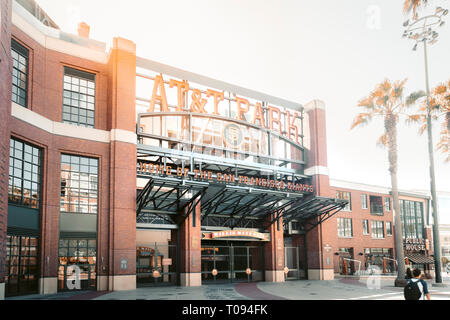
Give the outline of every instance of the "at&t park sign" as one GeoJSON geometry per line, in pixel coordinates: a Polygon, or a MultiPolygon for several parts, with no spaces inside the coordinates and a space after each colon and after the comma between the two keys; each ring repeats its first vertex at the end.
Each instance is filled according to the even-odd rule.
{"type": "Polygon", "coordinates": [[[164,176],[171,176],[188,179],[192,178],[195,180],[216,182],[217,183],[234,184],[257,187],[274,189],[282,191],[289,191],[303,193],[313,193],[313,186],[308,184],[304,184],[288,182],[281,180],[272,179],[242,175],[236,175],[222,172],[201,170],[194,169],[192,173],[190,173],[188,168],[177,167],[173,167],[169,165],[164,166],[142,161],[138,161],[137,171],[141,174],[154,174],[164,176]]]}
{"type": "MultiPolygon", "coordinates": [[[[249,100],[236,96],[232,99],[236,102],[236,120],[244,121],[256,126],[274,131],[278,131],[279,135],[284,137],[298,144],[301,144],[298,139],[299,129],[296,123],[296,119],[300,117],[298,112],[291,112],[285,108],[285,120],[282,119],[282,111],[277,107],[269,105],[266,107],[267,113],[264,112],[262,104],[257,101],[251,109],[249,100]],[[248,116],[250,121],[246,120],[248,116]]],[[[171,78],[168,82],[170,88],[176,88],[177,92],[177,99],[176,112],[189,112],[205,114],[219,115],[219,104],[225,99],[224,92],[208,89],[205,92],[198,89],[193,89],[189,87],[188,81],[179,81],[171,78]],[[186,95],[192,90],[190,106],[186,109],[186,95]],[[209,99],[213,101],[213,108],[211,113],[205,109],[209,99]]],[[[152,94],[149,107],[147,111],[151,113],[155,112],[155,104],[160,104],[160,112],[171,112],[167,101],[166,88],[166,83],[162,75],[156,75],[154,81],[152,94]]]]}

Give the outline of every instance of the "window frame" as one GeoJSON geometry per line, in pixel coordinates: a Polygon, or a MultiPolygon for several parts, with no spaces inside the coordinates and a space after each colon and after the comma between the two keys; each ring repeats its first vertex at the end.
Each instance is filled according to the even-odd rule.
{"type": "Polygon", "coordinates": [[[42,201],[42,173],[43,149],[26,141],[17,138],[11,135],[10,140],[9,171],[8,180],[8,204],[22,206],[40,210],[42,201]],[[20,179],[21,192],[19,201],[12,200],[18,195],[13,194],[17,179],[20,179]],[[24,197],[24,189],[30,189],[30,197],[24,197]],[[36,190],[37,196],[35,205],[33,205],[33,190],[36,190]],[[21,150],[16,148],[16,144],[22,144],[21,150]],[[16,157],[16,151],[22,155],[20,157],[16,157]],[[29,188],[25,188],[25,182],[28,182],[29,188]],[[20,173],[20,177],[15,174],[16,170],[20,173]],[[26,151],[27,147],[31,149],[31,153],[26,151]],[[29,204],[25,203],[25,199],[29,199],[29,204]],[[10,186],[12,186],[12,193],[10,193],[10,186]],[[20,166],[15,164],[20,162],[20,166]],[[29,173],[29,178],[25,177],[29,173]],[[26,158],[28,154],[29,160],[26,158]],[[26,170],[28,165],[29,170],[26,170]],[[36,179],[33,178],[36,174],[36,179]],[[36,185],[35,189],[32,187],[36,185]]]}
{"type": "Polygon", "coordinates": [[[367,201],[368,199],[367,194],[361,194],[361,209],[368,209],[368,204],[367,206],[368,201],[367,201]]]}
{"type": "Polygon", "coordinates": [[[384,197],[384,211],[387,212],[391,212],[391,198],[389,197],[384,197]]]}
{"type": "Polygon", "coordinates": [[[393,227],[392,227],[393,225],[391,221],[386,221],[385,224],[386,224],[385,228],[386,232],[386,236],[393,236],[393,227]],[[388,227],[389,224],[389,229],[388,227]]]}
{"type": "Polygon", "coordinates": [[[370,230],[369,221],[368,219],[364,219],[363,221],[362,219],[363,227],[363,235],[370,235],[370,230]],[[366,230],[367,228],[367,232],[366,230]]]}
{"type": "Polygon", "coordinates": [[[383,196],[371,195],[369,196],[369,200],[370,214],[372,215],[379,216],[383,216],[384,214],[384,209],[383,196]],[[375,200],[375,198],[377,198],[381,199],[381,205],[378,205],[371,199],[375,200]],[[375,209],[380,209],[381,207],[381,212],[375,211],[375,209]]]}
{"type": "Polygon", "coordinates": [[[351,212],[352,210],[351,192],[347,191],[341,191],[337,190],[336,193],[336,199],[346,200],[350,201],[348,203],[342,210],[343,211],[351,212]],[[344,197],[348,195],[348,198],[344,197]]]}
{"type": "Polygon", "coordinates": [[[353,223],[352,218],[337,218],[338,236],[340,238],[353,238],[353,223]],[[350,235],[348,235],[346,231],[347,231],[350,230],[350,235]]]}
{"type": "Polygon", "coordinates": [[[95,128],[96,96],[97,90],[96,73],[86,71],[67,66],[63,66],[62,91],[62,104],[61,121],[64,123],[90,128],[95,128]],[[85,120],[81,122],[80,118],[85,118],[85,120]],[[75,115],[77,120],[72,120],[75,115]],[[92,119],[92,123],[89,123],[89,119],[92,119]],[[70,79],[70,83],[65,80],[70,79]],[[81,84],[84,80],[85,84],[81,84]]]}
{"type": "MultiPolygon", "coordinates": [[[[26,72],[24,72],[14,66],[15,62],[12,52],[11,53],[12,71],[12,75],[11,100],[15,103],[23,107],[28,108],[28,103],[29,81],[30,76],[29,74],[30,50],[19,42],[13,38],[11,38],[11,51],[13,51],[21,57],[25,58],[26,64],[26,72]],[[15,101],[13,98],[14,90],[15,86],[19,90],[25,90],[24,104],[21,104],[20,101],[15,101]],[[18,81],[22,81],[20,75],[25,73],[25,89],[21,88],[20,85],[14,84],[14,69],[19,73],[18,81]]],[[[18,90],[17,97],[20,97],[18,90]]],[[[20,57],[18,62],[20,64],[20,57]]]]}
{"type": "Polygon", "coordinates": [[[384,222],[379,220],[371,220],[371,231],[372,239],[385,239],[385,229],[384,222]],[[380,233],[379,232],[381,226],[382,233],[382,237],[380,237],[380,233]]]}
{"type": "Polygon", "coordinates": [[[76,154],[60,153],[60,186],[59,209],[59,213],[70,214],[98,215],[100,208],[100,190],[99,186],[100,174],[100,159],[101,158],[76,154]],[[73,196],[78,199],[75,206],[76,210],[71,210],[72,205],[70,199],[66,200],[66,192],[72,191],[73,189],[78,195],[73,196]],[[82,207],[86,206],[85,200],[87,199],[88,212],[83,212],[82,207]],[[71,178],[76,178],[74,179],[69,179],[65,177],[65,173],[69,173],[71,178]],[[67,165],[68,163],[70,167],[69,169],[63,169],[63,165],[67,165]],[[91,181],[92,176],[96,176],[96,183],[91,181]],[[96,204],[91,204],[90,199],[96,199],[96,204]],[[91,164],[91,161],[96,161],[96,165],[91,164]],[[75,170],[70,170],[73,165],[74,168],[79,167],[75,170]],[[67,160],[63,157],[69,157],[69,164],[67,160]],[[83,172],[82,170],[87,168],[87,172],[83,172]],[[65,210],[66,205],[68,205],[68,210],[65,210]],[[91,173],[91,167],[95,169],[91,173]],[[95,207],[95,213],[91,209],[95,207]],[[96,184],[95,188],[90,187],[96,184]],[[83,195],[83,193],[87,193],[87,195],[83,195]],[[75,160],[72,162],[72,157],[75,160]],[[95,192],[95,196],[90,196],[94,194],[95,192]],[[87,164],[82,162],[87,162],[87,164]]]}

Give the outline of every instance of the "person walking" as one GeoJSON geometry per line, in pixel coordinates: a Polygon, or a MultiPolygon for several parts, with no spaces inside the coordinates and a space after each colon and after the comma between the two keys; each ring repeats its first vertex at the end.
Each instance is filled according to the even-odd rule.
{"type": "Polygon", "coordinates": [[[408,267],[406,271],[406,274],[405,279],[408,280],[413,278],[412,273],[410,268],[408,267]]]}
{"type": "Polygon", "coordinates": [[[415,268],[412,272],[413,278],[408,280],[405,287],[404,292],[405,300],[426,300],[424,299],[431,300],[430,294],[428,290],[428,286],[426,282],[422,278],[421,280],[422,274],[419,269],[415,268]]]}

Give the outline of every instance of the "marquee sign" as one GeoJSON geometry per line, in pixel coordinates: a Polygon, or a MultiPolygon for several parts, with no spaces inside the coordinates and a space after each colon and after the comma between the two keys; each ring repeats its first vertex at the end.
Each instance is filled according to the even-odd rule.
{"type": "Polygon", "coordinates": [[[428,240],[416,238],[407,238],[402,242],[404,242],[404,246],[405,250],[410,251],[424,251],[429,249],[428,240]]]}
{"type": "Polygon", "coordinates": [[[203,233],[202,238],[204,240],[216,240],[232,238],[244,238],[250,240],[254,240],[267,241],[271,240],[268,238],[270,237],[268,233],[262,233],[253,231],[245,230],[223,230],[225,231],[220,231],[208,233],[203,233]]]}
{"type": "Polygon", "coordinates": [[[138,161],[137,169],[138,173],[147,173],[169,176],[175,176],[179,178],[188,178],[193,177],[194,179],[206,181],[211,181],[219,183],[228,183],[248,186],[268,188],[285,191],[289,191],[303,193],[313,193],[313,186],[308,184],[301,184],[288,181],[272,179],[242,175],[238,175],[217,171],[207,171],[194,169],[193,172],[189,172],[189,168],[175,167],[166,164],[165,170],[163,165],[159,165],[143,161],[138,161]]]}
{"type": "Polygon", "coordinates": [[[263,107],[262,103],[258,102],[251,104],[249,100],[241,97],[225,98],[224,92],[210,89],[203,91],[198,89],[190,88],[188,81],[181,81],[173,79],[164,80],[162,75],[156,75],[154,79],[152,94],[147,112],[154,113],[156,104],[160,105],[159,112],[171,112],[168,102],[166,91],[168,83],[169,88],[176,88],[177,98],[176,112],[188,112],[204,114],[220,115],[219,110],[219,104],[226,99],[230,99],[236,104],[235,119],[246,122],[256,126],[274,131],[292,141],[298,144],[301,144],[298,137],[300,130],[296,120],[302,116],[298,112],[286,110],[282,111],[277,107],[269,105],[263,107]],[[189,95],[191,103],[187,106],[188,97],[189,95]]]}

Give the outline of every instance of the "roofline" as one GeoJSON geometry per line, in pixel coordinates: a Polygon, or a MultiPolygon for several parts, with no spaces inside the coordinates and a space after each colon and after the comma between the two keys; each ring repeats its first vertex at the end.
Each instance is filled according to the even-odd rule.
{"type": "MultiPolygon", "coordinates": [[[[392,188],[383,186],[373,185],[355,182],[343,180],[334,179],[330,178],[330,187],[351,189],[355,190],[373,192],[373,193],[392,194],[392,188]]],[[[431,199],[429,191],[423,190],[424,191],[414,190],[398,190],[400,196],[405,196],[418,197],[426,199],[431,199]]]]}
{"type": "Polygon", "coordinates": [[[303,111],[303,105],[298,103],[269,95],[249,89],[218,80],[205,76],[184,70],[137,56],[136,59],[136,66],[172,76],[185,80],[194,82],[205,86],[228,91],[235,94],[276,105],[277,106],[284,107],[299,111],[303,111]]]}

